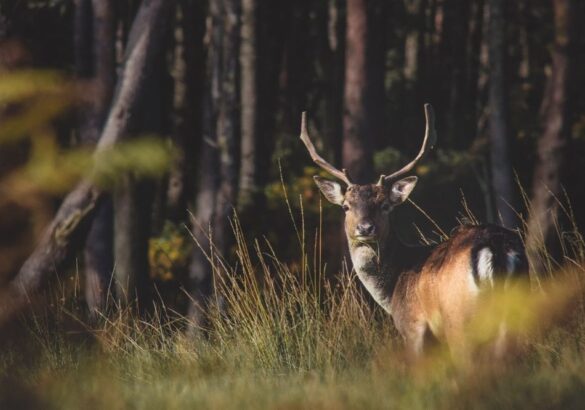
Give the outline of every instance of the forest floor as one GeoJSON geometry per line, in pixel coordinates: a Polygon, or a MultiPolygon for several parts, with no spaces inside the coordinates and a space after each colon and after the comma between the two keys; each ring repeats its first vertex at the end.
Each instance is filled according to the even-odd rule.
{"type": "MultiPolygon", "coordinates": [[[[43,308],[18,323],[18,330],[4,330],[0,343],[0,408],[110,409],[259,408],[404,408],[408,409],[451,408],[582,408],[585,401],[585,299],[582,284],[585,275],[584,265],[568,255],[566,267],[540,282],[544,291],[522,286],[486,301],[469,332],[474,346],[482,346],[500,324],[489,320],[506,310],[510,332],[518,334],[522,341],[518,353],[504,362],[494,362],[476,355],[470,364],[438,347],[417,364],[408,365],[401,342],[388,316],[371,303],[352,274],[343,272],[336,280],[326,280],[318,258],[308,257],[301,242],[302,262],[293,267],[281,262],[270,246],[248,245],[237,228],[237,275],[220,262],[217,267],[229,281],[217,281],[217,288],[225,298],[226,314],[213,313],[205,330],[185,331],[191,323],[159,302],[157,309],[139,317],[132,309],[115,309],[89,324],[85,320],[76,276],[69,277],[72,287],[60,282],[43,308]]],[[[575,254],[585,249],[580,241],[575,254]]]]}
{"type": "MultiPolygon", "coordinates": [[[[581,303],[573,305],[570,323],[552,326],[526,342],[522,354],[504,365],[477,361],[463,366],[439,349],[417,365],[408,365],[390,320],[377,308],[372,308],[350,282],[325,291],[328,295],[322,299],[300,296],[301,282],[283,285],[278,297],[240,299],[239,307],[228,316],[216,315],[205,335],[186,336],[183,319],[174,322],[163,314],[142,321],[128,311],[103,320],[91,329],[72,320],[72,309],[62,306],[58,314],[52,309],[28,319],[20,338],[4,343],[0,355],[0,367],[3,377],[0,387],[0,408],[110,409],[257,408],[531,408],[581,408],[585,398],[585,331],[581,303]]],[[[540,304],[534,311],[541,312],[551,306],[540,304]]],[[[526,320],[539,320],[539,314],[526,320]]]]}

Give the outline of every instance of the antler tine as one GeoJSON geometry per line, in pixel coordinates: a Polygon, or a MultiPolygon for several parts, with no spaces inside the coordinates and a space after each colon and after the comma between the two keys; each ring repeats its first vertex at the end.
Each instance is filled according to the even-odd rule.
{"type": "Polygon", "coordinates": [[[383,175],[380,178],[379,184],[388,181],[393,180],[411,171],[420,159],[429,151],[433,148],[437,140],[437,134],[435,128],[435,117],[432,105],[428,103],[424,105],[426,123],[425,136],[420,150],[417,156],[409,163],[401,169],[387,176],[383,175]]]}
{"type": "Polygon", "coordinates": [[[307,112],[303,112],[301,122],[301,131],[300,138],[303,142],[307,149],[313,161],[322,168],[333,176],[344,182],[349,186],[353,185],[346,170],[339,170],[329,163],[322,158],[317,152],[315,147],[311,141],[307,130],[306,113],[307,112]]]}

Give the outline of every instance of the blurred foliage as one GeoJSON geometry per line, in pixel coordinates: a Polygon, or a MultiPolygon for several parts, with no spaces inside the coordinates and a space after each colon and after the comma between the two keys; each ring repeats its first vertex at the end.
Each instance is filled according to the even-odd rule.
{"type": "Polygon", "coordinates": [[[83,177],[89,177],[96,183],[105,188],[113,186],[120,175],[129,172],[144,176],[153,176],[160,175],[168,169],[172,157],[170,145],[155,137],[133,139],[110,148],[99,150],[94,154],[92,147],[65,148],[59,143],[52,127],[53,121],[75,102],[82,103],[81,96],[85,90],[82,85],[69,82],[55,72],[39,71],[18,71],[5,74],[0,80],[0,104],[2,108],[0,128],[0,144],[13,144],[18,141],[26,140],[29,145],[29,154],[22,166],[10,173],[0,181],[0,187],[5,201],[37,193],[62,194],[71,188],[73,184],[83,177]]]}
{"type": "Polygon", "coordinates": [[[314,181],[313,176],[317,175],[330,179],[331,176],[319,168],[312,166],[307,166],[303,168],[303,174],[287,182],[283,180],[269,184],[265,189],[265,193],[268,203],[268,207],[272,209],[282,208],[283,204],[290,200],[291,207],[300,211],[301,204],[297,198],[302,197],[303,203],[303,210],[310,214],[318,214],[320,209],[320,195],[314,181]]]}
{"type": "Polygon", "coordinates": [[[193,250],[193,242],[192,238],[188,236],[186,229],[182,226],[166,220],[163,228],[159,236],[150,239],[148,254],[150,270],[150,277],[161,282],[166,282],[180,279],[187,267],[193,250]]]}
{"type": "Polygon", "coordinates": [[[63,113],[79,96],[72,83],[65,81],[63,77],[53,72],[25,70],[26,71],[6,72],[0,77],[0,104],[1,112],[0,117],[2,121],[0,125],[0,143],[6,143],[30,137],[31,133],[38,132],[40,128],[45,128],[59,115],[63,113]]]}
{"type": "Polygon", "coordinates": [[[113,189],[120,176],[129,173],[144,177],[158,177],[166,172],[174,156],[170,143],[158,137],[136,137],[107,148],[94,151],[93,147],[85,146],[72,147],[57,130],[59,121],[92,96],[86,84],[74,82],[55,72],[40,70],[2,72],[0,79],[0,215],[0,229],[4,234],[0,241],[0,259],[4,262],[0,270],[0,282],[21,263],[52,216],[55,201],[70,190],[80,180],[88,178],[104,189],[113,189]]]}

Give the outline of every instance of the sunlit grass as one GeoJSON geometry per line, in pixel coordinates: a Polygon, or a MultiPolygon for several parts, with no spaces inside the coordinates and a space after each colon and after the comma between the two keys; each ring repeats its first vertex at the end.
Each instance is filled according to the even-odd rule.
{"type": "MultiPolygon", "coordinates": [[[[563,266],[553,262],[543,244],[540,253],[549,266],[542,284],[521,283],[485,298],[468,328],[468,343],[473,354],[498,334],[501,316],[506,318],[507,330],[521,339],[520,354],[504,362],[459,361],[447,349],[439,347],[418,363],[408,365],[401,341],[387,315],[371,303],[350,271],[341,271],[332,280],[325,275],[320,201],[313,201],[310,208],[288,196],[284,183],[268,191],[285,205],[291,218],[291,236],[297,237],[296,262],[285,262],[267,239],[249,237],[236,217],[232,222],[235,241],[234,255],[208,255],[214,269],[217,294],[226,305],[223,312],[212,307],[209,323],[197,332],[184,332],[194,324],[158,299],[148,314],[140,316],[130,307],[111,306],[97,321],[87,322],[81,293],[82,281],[78,272],[69,277],[62,271],[44,308],[23,320],[26,329],[19,334],[4,333],[0,353],[0,408],[153,408],[361,408],[545,408],[578,407],[585,398],[585,339],[583,289],[585,243],[574,225],[570,234],[558,233],[564,249],[563,266]],[[308,226],[304,212],[319,212],[318,226],[308,226]]],[[[129,172],[154,175],[164,171],[172,155],[164,143],[142,139],[95,155],[85,148],[61,151],[49,129],[19,119],[0,127],[0,142],[12,143],[21,137],[31,139],[31,160],[1,181],[0,186],[16,200],[40,193],[63,193],[83,176],[105,187],[115,186],[117,176],[129,172]]],[[[63,93],[73,92],[58,75],[26,73],[0,83],[0,102],[24,104],[24,113],[45,123],[74,98],[64,98],[58,106],[46,108],[63,93]]],[[[315,193],[310,177],[299,181],[299,191],[315,193]]],[[[571,207],[560,207],[572,221],[571,207]]],[[[470,220],[475,220],[465,204],[464,209],[470,220]]]]}
{"type": "MultiPolygon", "coordinates": [[[[233,220],[237,260],[230,264],[220,257],[214,259],[217,291],[225,299],[225,312],[212,311],[209,325],[198,334],[187,336],[188,319],[159,303],[147,317],[140,317],[130,308],[106,311],[97,325],[84,324],[80,299],[71,296],[71,286],[62,285],[53,298],[53,305],[30,319],[23,345],[0,352],[0,368],[27,398],[34,397],[42,404],[62,408],[184,408],[188,407],[235,408],[492,408],[496,407],[551,408],[576,406],[585,396],[585,336],[582,286],[583,269],[574,267],[555,272],[554,280],[542,282],[543,291],[536,291],[523,282],[487,298],[469,327],[469,344],[480,347],[496,333],[500,322],[493,319],[505,315],[509,331],[523,338],[521,353],[503,362],[482,361],[460,364],[446,349],[439,348],[417,364],[409,364],[390,319],[368,301],[351,272],[342,272],[334,282],[326,279],[308,252],[302,259],[306,266],[283,264],[269,242],[247,238],[237,219],[233,220]]],[[[320,251],[311,241],[298,248],[320,251]]],[[[313,240],[319,242],[319,230],[313,240]]]]}

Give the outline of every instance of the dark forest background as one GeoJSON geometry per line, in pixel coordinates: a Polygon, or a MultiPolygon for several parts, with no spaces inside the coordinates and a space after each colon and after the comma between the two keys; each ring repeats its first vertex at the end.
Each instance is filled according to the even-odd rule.
{"type": "MultiPolygon", "coordinates": [[[[234,243],[234,210],[248,239],[270,240],[280,257],[294,265],[297,240],[286,203],[285,188],[293,216],[298,221],[302,212],[311,242],[323,212],[323,245],[329,275],[339,271],[346,244],[341,229],[342,213],[321,202],[311,176],[318,172],[299,139],[301,111],[308,111],[310,133],[321,153],[335,165],[346,168],[358,182],[375,182],[380,174],[398,169],[417,153],[424,133],[423,103],[433,103],[437,119],[438,143],[431,155],[415,169],[421,179],[412,199],[434,222],[410,204],[398,211],[395,220],[408,242],[421,242],[420,231],[431,241],[438,241],[470,211],[479,221],[499,223],[523,232],[530,251],[545,243],[554,255],[568,224],[585,225],[585,189],[582,159],[585,153],[585,28],[578,22],[585,17],[585,2],[574,0],[367,0],[207,0],[52,0],[0,0],[0,77],[33,69],[57,71],[76,91],[75,103],[50,122],[59,149],[98,148],[150,134],[173,152],[168,169],[154,176],[128,171],[117,173],[115,185],[107,189],[76,179],[64,191],[36,190],[23,201],[14,200],[6,183],[1,187],[0,238],[0,274],[15,301],[41,289],[56,276],[80,274],[90,314],[106,309],[111,293],[120,302],[148,306],[159,297],[200,323],[214,282],[209,258],[230,261],[234,243]],[[73,215],[79,215],[67,230],[60,229],[73,215]]],[[[0,178],[5,179],[35,159],[35,139],[43,136],[35,131],[22,132],[31,138],[0,145],[0,178]]],[[[23,107],[3,104],[0,122],[19,115],[23,107]]],[[[540,264],[536,249],[532,266],[540,264]]]]}

